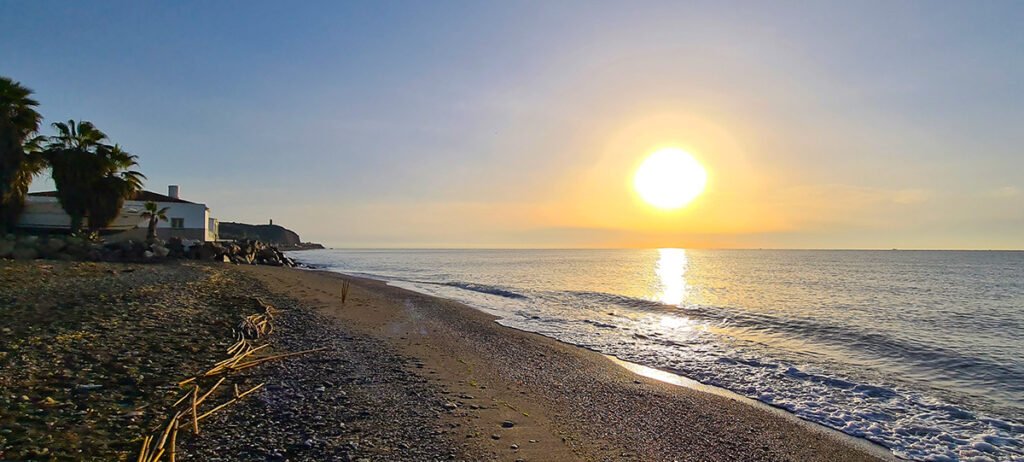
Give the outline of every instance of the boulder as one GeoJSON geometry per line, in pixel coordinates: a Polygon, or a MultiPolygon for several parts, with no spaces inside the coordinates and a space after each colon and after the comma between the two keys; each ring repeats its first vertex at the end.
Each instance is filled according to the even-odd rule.
{"type": "Polygon", "coordinates": [[[58,237],[50,237],[44,245],[47,251],[55,253],[59,252],[67,247],[67,242],[62,239],[58,237]]]}
{"type": "Polygon", "coordinates": [[[184,241],[180,238],[175,237],[168,240],[166,247],[169,251],[169,256],[173,258],[183,258],[186,254],[186,249],[183,242],[184,241]]]}
{"type": "Polygon", "coordinates": [[[14,240],[9,240],[5,239],[0,241],[0,258],[6,258],[11,257],[12,252],[15,250],[16,245],[14,240]]]}
{"type": "Polygon", "coordinates": [[[18,244],[23,247],[33,247],[39,242],[39,237],[34,235],[24,235],[17,239],[18,244]]]}
{"type": "Polygon", "coordinates": [[[134,246],[135,242],[130,239],[126,240],[111,244],[115,246],[121,250],[126,254],[131,252],[134,246]]]}
{"type": "Polygon", "coordinates": [[[104,252],[100,252],[100,257],[102,261],[115,262],[123,260],[125,253],[121,248],[114,248],[116,249],[111,249],[104,252]]]}
{"type": "Polygon", "coordinates": [[[170,250],[166,247],[158,245],[154,245],[152,248],[152,253],[156,256],[162,258],[166,257],[170,254],[170,250]]]}
{"type": "Polygon", "coordinates": [[[14,260],[33,260],[38,258],[39,254],[37,250],[33,247],[19,246],[13,250],[11,255],[14,260]]]}
{"type": "Polygon", "coordinates": [[[191,246],[189,253],[189,258],[207,261],[213,260],[222,254],[221,249],[214,247],[213,243],[205,243],[191,246]]]}
{"type": "Polygon", "coordinates": [[[81,247],[85,245],[86,241],[80,237],[76,236],[69,236],[64,239],[68,247],[81,247]]]}

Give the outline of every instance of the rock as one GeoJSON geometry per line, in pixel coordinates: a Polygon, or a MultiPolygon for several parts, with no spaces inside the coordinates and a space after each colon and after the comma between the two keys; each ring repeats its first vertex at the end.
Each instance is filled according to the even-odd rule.
{"type": "Polygon", "coordinates": [[[277,254],[274,249],[270,248],[264,248],[258,252],[258,258],[263,259],[277,259],[277,254]]]}
{"type": "Polygon", "coordinates": [[[38,258],[39,254],[35,248],[29,247],[16,247],[11,254],[11,258],[22,261],[31,260],[38,258]]]}
{"type": "Polygon", "coordinates": [[[499,434],[493,434],[492,433],[491,438],[495,440],[499,440],[501,439],[501,435],[499,434]]]}
{"type": "Polygon", "coordinates": [[[52,237],[46,241],[45,245],[46,249],[50,251],[55,253],[60,251],[67,247],[67,243],[63,240],[56,237],[52,237]]]}
{"type": "Polygon", "coordinates": [[[29,235],[25,235],[17,239],[17,243],[23,246],[27,247],[31,247],[36,245],[39,240],[39,236],[29,235]]]}
{"type": "Polygon", "coordinates": [[[159,245],[155,245],[152,247],[152,251],[155,256],[162,258],[167,257],[171,252],[169,248],[159,245]]]}
{"type": "Polygon", "coordinates": [[[147,259],[151,259],[156,255],[151,251],[147,250],[143,252],[143,257],[147,259]]]}
{"type": "Polygon", "coordinates": [[[203,243],[191,247],[189,251],[189,257],[193,259],[204,260],[212,260],[219,254],[218,249],[216,249],[209,243],[203,243]]]}
{"type": "Polygon", "coordinates": [[[518,450],[519,448],[518,444],[512,444],[510,447],[510,449],[514,450],[518,450]]]}
{"type": "Polygon", "coordinates": [[[168,240],[166,247],[169,251],[169,256],[176,258],[180,258],[185,256],[186,250],[185,246],[182,239],[177,237],[173,237],[168,240]]]}
{"type": "Polygon", "coordinates": [[[8,240],[0,240],[0,258],[6,258],[10,257],[15,248],[16,244],[13,240],[8,240]]]}
{"type": "Polygon", "coordinates": [[[502,422],[501,425],[503,428],[511,428],[515,426],[515,424],[514,422],[509,420],[506,420],[502,422]]]}
{"type": "Polygon", "coordinates": [[[122,249],[118,248],[104,252],[100,252],[102,261],[113,262],[120,261],[124,257],[125,253],[122,249]]]}

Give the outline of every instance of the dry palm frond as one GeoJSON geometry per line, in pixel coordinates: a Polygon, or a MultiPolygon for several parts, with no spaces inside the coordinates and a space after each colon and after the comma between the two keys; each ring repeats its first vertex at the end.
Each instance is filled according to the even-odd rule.
{"type": "Polygon", "coordinates": [[[262,383],[242,393],[237,397],[230,400],[214,408],[199,416],[198,419],[200,420],[227,406],[236,402],[259,389],[266,384],[262,383]]]}
{"type": "MultiPolygon", "coordinates": [[[[157,462],[166,454],[172,462],[176,462],[177,435],[180,427],[190,425],[185,419],[191,413],[191,428],[197,436],[200,432],[198,421],[242,399],[263,387],[263,382],[241,393],[237,383],[233,384],[233,398],[200,415],[200,406],[228,379],[227,375],[220,377],[202,396],[200,383],[205,383],[207,377],[234,372],[261,364],[265,362],[325,350],[327,347],[255,358],[254,354],[270,346],[269,342],[259,346],[254,346],[254,341],[267,336],[274,331],[273,321],[274,316],[282,311],[256,297],[255,302],[264,311],[244,317],[232,331],[233,344],[225,350],[228,357],[217,362],[206,372],[178,382],[180,388],[192,383],[192,388],[177,399],[171,407],[173,414],[166,426],[152,435],[145,436],[137,458],[137,462],[157,462]],[[170,441],[169,450],[166,444],[170,441]]],[[[343,301],[347,296],[348,281],[343,286],[343,301]]]]}
{"type": "Polygon", "coordinates": [[[234,370],[239,370],[248,367],[254,366],[263,362],[295,356],[313,352],[326,350],[328,347],[321,347],[297,352],[281,354],[267,357],[260,358],[250,361],[229,367],[234,370]]]}

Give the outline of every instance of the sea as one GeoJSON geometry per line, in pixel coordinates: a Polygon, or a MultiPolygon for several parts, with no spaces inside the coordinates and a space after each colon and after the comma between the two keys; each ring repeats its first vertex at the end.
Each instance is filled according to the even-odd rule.
{"type": "Polygon", "coordinates": [[[666,249],[616,250],[315,250],[290,253],[293,258],[315,268],[381,280],[406,289],[455,300],[497,316],[499,324],[531,332],[719,387],[791,412],[796,416],[881,445],[902,459],[940,461],[1024,461],[1024,252],[972,251],[746,250],[666,249]]]}

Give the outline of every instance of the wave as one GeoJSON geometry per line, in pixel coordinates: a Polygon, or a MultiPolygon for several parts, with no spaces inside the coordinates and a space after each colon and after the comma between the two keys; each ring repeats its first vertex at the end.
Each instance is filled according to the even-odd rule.
{"type": "Polygon", "coordinates": [[[511,299],[527,299],[527,296],[504,288],[493,286],[464,282],[449,282],[445,283],[429,283],[434,284],[448,286],[480,293],[498,296],[511,299]]]}
{"type": "Polygon", "coordinates": [[[815,344],[823,344],[876,359],[884,358],[908,366],[920,366],[924,369],[944,371],[944,379],[964,379],[977,380],[981,377],[990,377],[1003,384],[1007,391],[1019,393],[1024,391],[1024,370],[1017,364],[1010,364],[904,338],[900,338],[855,326],[826,324],[817,320],[792,317],[780,318],[770,314],[752,313],[748,311],[717,306],[675,306],[649,300],[607,293],[583,291],[562,291],[559,296],[573,298],[586,302],[570,304],[600,312],[606,312],[610,305],[650,313],[664,313],[680,315],[720,327],[727,327],[736,332],[744,329],[766,335],[791,337],[815,344]]]}

